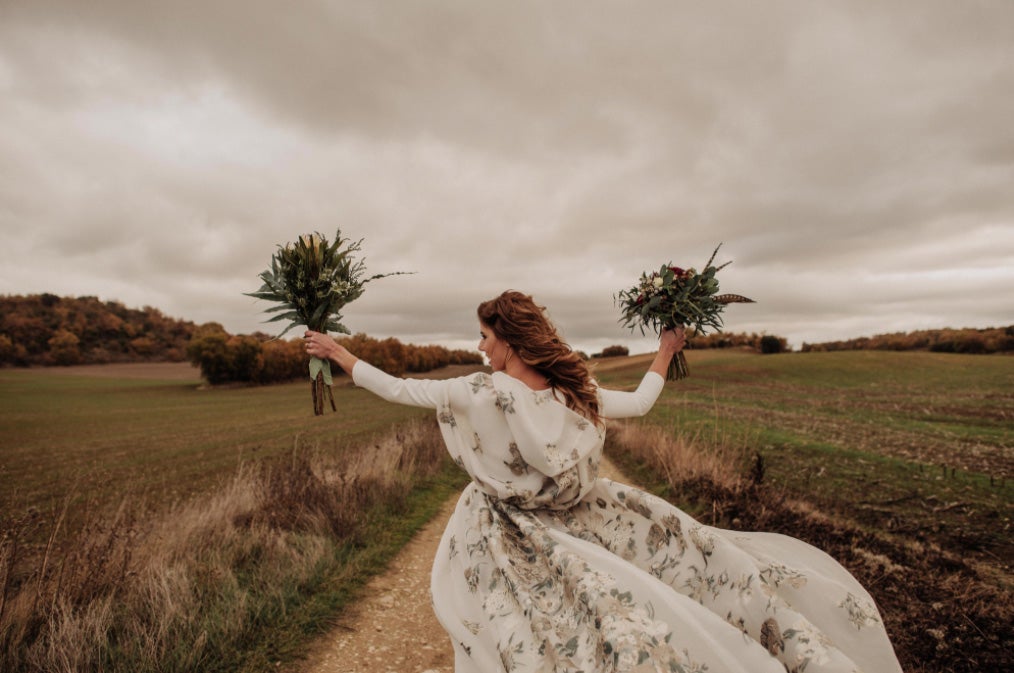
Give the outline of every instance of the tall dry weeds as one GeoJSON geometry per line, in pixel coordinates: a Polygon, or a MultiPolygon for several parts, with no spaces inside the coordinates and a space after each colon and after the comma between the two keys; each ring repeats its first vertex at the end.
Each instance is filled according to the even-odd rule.
{"type": "Polygon", "coordinates": [[[758,463],[754,462],[751,470],[748,449],[729,441],[717,443],[664,427],[632,421],[611,423],[605,448],[630,467],[638,466],[646,470],[652,480],[666,486],[673,500],[697,506],[699,517],[702,513],[706,523],[716,524],[723,521],[739,521],[738,514],[743,502],[747,501],[761,479],[757,472],[758,463]]]}
{"type": "Polygon", "coordinates": [[[743,452],[730,446],[721,446],[717,448],[705,448],[704,442],[696,438],[658,426],[629,422],[613,424],[610,429],[611,443],[623,447],[625,451],[659,473],[667,484],[674,487],[681,487],[696,483],[707,483],[714,487],[735,492],[742,489],[746,483],[741,468],[743,452]]]}
{"type": "Polygon", "coordinates": [[[355,541],[375,512],[404,506],[406,496],[419,480],[435,475],[443,465],[445,451],[435,423],[411,423],[363,447],[345,447],[325,454],[318,445],[297,440],[290,454],[280,459],[245,465],[215,493],[192,499],[158,515],[144,515],[140,504],[93,516],[79,534],[60,536],[59,512],[48,520],[36,513],[0,520],[0,669],[6,673],[113,671],[186,671],[223,669],[263,625],[291,610],[305,590],[334,561],[341,546],[355,541]],[[53,531],[47,545],[30,547],[44,525],[53,531]]]}

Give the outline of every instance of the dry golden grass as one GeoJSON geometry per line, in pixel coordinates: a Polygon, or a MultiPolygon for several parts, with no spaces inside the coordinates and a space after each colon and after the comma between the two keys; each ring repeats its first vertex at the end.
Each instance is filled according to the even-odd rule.
{"type": "Polygon", "coordinates": [[[656,425],[645,425],[631,422],[613,424],[610,428],[613,442],[623,447],[637,447],[637,456],[664,479],[665,483],[673,487],[693,483],[709,483],[736,493],[746,486],[746,480],[741,469],[743,451],[724,445],[710,450],[690,436],[670,431],[656,425]]]}
{"type": "Polygon", "coordinates": [[[59,517],[52,524],[32,515],[2,522],[0,537],[0,669],[6,672],[149,671],[223,670],[256,637],[257,629],[283,618],[339,561],[344,545],[357,544],[378,510],[397,510],[418,480],[433,476],[442,468],[445,452],[435,423],[415,422],[360,448],[343,450],[338,456],[321,456],[311,443],[298,441],[286,458],[242,466],[233,478],[212,494],[192,499],[159,516],[147,517],[127,504],[103,516],[94,516],[80,533],[61,539],[59,517]],[[53,526],[47,548],[31,553],[23,542],[43,525],[53,526]]]}

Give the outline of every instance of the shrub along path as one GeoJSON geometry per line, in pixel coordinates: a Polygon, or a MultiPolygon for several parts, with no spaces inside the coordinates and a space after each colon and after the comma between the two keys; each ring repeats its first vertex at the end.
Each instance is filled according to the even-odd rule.
{"type": "MultiPolygon", "coordinates": [[[[289,667],[290,673],[453,673],[454,659],[450,643],[443,629],[437,621],[431,606],[429,585],[432,562],[444,529],[457,501],[456,494],[392,561],[387,571],[376,577],[367,585],[359,602],[344,614],[332,632],[322,637],[311,647],[305,660],[289,667]]],[[[630,481],[605,457],[600,466],[600,476],[623,482],[630,481]]]]}

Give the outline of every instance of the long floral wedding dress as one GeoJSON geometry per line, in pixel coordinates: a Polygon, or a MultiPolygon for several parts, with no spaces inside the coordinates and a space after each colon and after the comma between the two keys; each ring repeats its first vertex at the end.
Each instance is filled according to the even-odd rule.
{"type": "MultiPolygon", "coordinates": [[[[901,670],[872,598],[854,578],[827,554],[794,538],[770,533],[739,533],[702,525],[669,503],[634,488],[597,477],[605,432],[557,400],[552,390],[536,391],[502,372],[439,381],[398,379],[360,361],[353,370],[354,382],[388,400],[435,409],[442,435],[454,460],[471,476],[444,534],[432,569],[431,588],[435,612],[454,643],[456,673],[646,672],[711,673],[896,673],[901,670]]],[[[660,376],[649,372],[634,393],[600,389],[601,414],[609,419],[642,415],[655,403],[664,383],[660,376]]]]}

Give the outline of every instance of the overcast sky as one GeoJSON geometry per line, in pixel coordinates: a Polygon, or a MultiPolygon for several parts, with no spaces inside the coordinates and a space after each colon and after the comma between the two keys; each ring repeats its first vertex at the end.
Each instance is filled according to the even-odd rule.
{"type": "Polygon", "coordinates": [[[351,330],[418,343],[475,346],[475,305],[509,287],[529,292],[545,305],[568,341],[587,352],[626,342],[635,353],[651,347],[619,326],[612,295],[661,262],[700,267],[721,241],[722,290],[752,296],[758,304],[731,306],[725,313],[726,330],[784,335],[792,345],[914,329],[1014,325],[1014,1],[819,1],[453,2],[0,0],[0,294],[92,295],[198,322],[218,321],[235,334],[262,329],[264,303],[248,298],[276,247],[310,230],[362,239],[368,272],[417,271],[374,282],[344,316],[351,330]]]}

